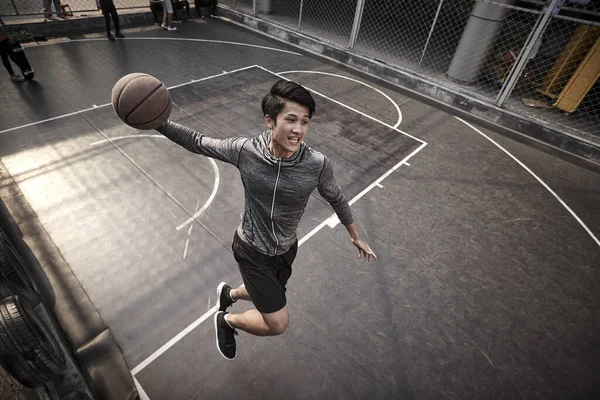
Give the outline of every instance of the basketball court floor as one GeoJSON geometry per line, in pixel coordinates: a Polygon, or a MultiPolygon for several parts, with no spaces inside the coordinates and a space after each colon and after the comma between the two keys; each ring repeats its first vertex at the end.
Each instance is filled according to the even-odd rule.
{"type": "MultiPolygon", "coordinates": [[[[36,81],[19,84],[0,78],[0,158],[120,344],[143,399],[372,399],[591,398],[600,394],[600,274],[600,175],[596,169],[523,144],[417,101],[403,93],[223,21],[184,24],[176,33],[151,28],[128,32],[125,41],[83,38],[26,49],[37,72],[36,81]],[[243,207],[243,190],[235,167],[187,152],[154,131],[138,131],[121,123],[109,104],[113,84],[126,73],[147,72],[166,83],[174,103],[171,119],[214,137],[256,136],[264,129],[259,100],[280,76],[294,80],[312,90],[318,106],[305,142],[331,159],[337,179],[351,202],[358,229],[379,257],[377,262],[362,263],[329,205],[314,193],[298,230],[300,248],[287,290],[292,323],[279,337],[258,338],[239,332],[237,360],[227,362],[216,349],[212,319],[218,282],[242,283],[230,247],[243,207]]],[[[244,311],[250,305],[237,302],[231,311],[244,311]]]]}

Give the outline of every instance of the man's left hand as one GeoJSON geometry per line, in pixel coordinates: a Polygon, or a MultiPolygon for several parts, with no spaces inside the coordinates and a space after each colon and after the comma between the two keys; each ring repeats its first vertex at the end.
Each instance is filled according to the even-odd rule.
{"type": "Polygon", "coordinates": [[[370,262],[372,258],[376,260],[377,258],[375,254],[371,249],[367,243],[361,239],[351,239],[353,244],[357,247],[358,251],[358,258],[363,258],[365,262],[366,261],[370,262]]]}

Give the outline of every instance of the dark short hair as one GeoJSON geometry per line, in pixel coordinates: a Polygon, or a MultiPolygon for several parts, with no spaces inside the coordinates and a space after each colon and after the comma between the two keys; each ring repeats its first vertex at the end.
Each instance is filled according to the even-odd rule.
{"type": "Polygon", "coordinates": [[[294,82],[283,79],[279,79],[272,87],[267,95],[263,97],[261,104],[263,115],[269,115],[275,124],[278,114],[283,110],[286,101],[294,102],[306,107],[309,109],[309,118],[312,118],[315,111],[315,102],[311,94],[302,86],[294,82]]]}

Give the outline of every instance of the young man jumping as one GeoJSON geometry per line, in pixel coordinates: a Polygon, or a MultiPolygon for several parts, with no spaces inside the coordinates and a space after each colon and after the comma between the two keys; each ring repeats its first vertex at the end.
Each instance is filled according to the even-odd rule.
{"type": "Polygon", "coordinates": [[[366,242],[361,239],[347,201],[334,177],[331,163],[324,155],[308,147],[303,141],[315,109],[315,103],[309,91],[294,82],[279,80],[262,100],[262,110],[268,130],[257,138],[234,138],[221,140],[207,137],[187,127],[168,121],[157,129],[160,133],[188,150],[232,164],[239,169],[245,192],[245,207],[242,221],[234,236],[232,247],[244,284],[235,289],[223,282],[217,288],[217,310],[214,319],[218,350],[226,359],[233,360],[236,356],[235,329],[240,329],[254,335],[262,336],[283,334],[290,322],[286,298],[286,284],[292,273],[292,266],[298,247],[296,229],[312,192],[316,188],[324,199],[328,201],[349,233],[351,242],[358,250],[358,256],[370,261],[377,258],[366,242]],[[230,314],[225,310],[238,300],[251,301],[256,308],[240,314],[230,314]]]}

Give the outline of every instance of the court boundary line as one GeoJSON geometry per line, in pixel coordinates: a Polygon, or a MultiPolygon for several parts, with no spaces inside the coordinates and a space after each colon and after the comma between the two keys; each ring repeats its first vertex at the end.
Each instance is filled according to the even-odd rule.
{"type": "MultiPolygon", "coordinates": [[[[407,165],[407,161],[424,148],[427,144],[426,142],[402,131],[399,129],[342,103],[306,87],[306,89],[339,105],[400,133],[413,139],[422,144],[414,150],[402,160],[368,186],[351,200],[348,204],[352,204],[361,198],[375,187],[392,173],[403,165],[407,165]]],[[[216,305],[194,321],[173,338],[163,345],[130,371],[134,377],[168,350],[177,343],[208,318],[216,311],[216,305]]],[[[331,217],[329,217],[298,241],[298,246],[300,246],[322,229],[324,226],[329,225],[331,217]]],[[[253,66],[283,79],[288,79],[259,65],[253,66]]]]}
{"type": "Polygon", "coordinates": [[[150,400],[149,396],[147,394],[137,379],[133,374],[132,377],[132,378],[137,391],[140,398],[140,400],[150,400]]]}
{"type": "MultiPolygon", "coordinates": [[[[211,157],[207,157],[213,169],[214,175],[214,180],[212,192],[207,200],[200,210],[196,209],[193,214],[189,213],[190,217],[184,222],[177,226],[175,230],[179,231],[188,225],[196,221],[209,207],[216,196],[220,183],[220,172],[215,160],[211,157]]],[[[143,138],[147,138],[168,139],[163,134],[137,134],[135,135],[126,135],[108,139],[103,139],[89,144],[92,146],[96,146],[102,144],[109,143],[109,144],[115,141],[120,140],[143,138]]],[[[187,252],[187,243],[183,258],[186,259],[185,255],[187,252]]]]}
{"type": "Polygon", "coordinates": [[[392,103],[396,110],[398,114],[398,119],[392,128],[397,128],[402,123],[403,117],[401,110],[399,106],[391,97],[381,90],[365,82],[353,78],[338,74],[322,71],[298,70],[290,70],[286,71],[281,71],[276,74],[281,75],[298,73],[311,74],[330,76],[348,80],[362,85],[367,87],[377,92],[383,96],[392,103]]]}
{"type": "MultiPolygon", "coordinates": [[[[112,102],[111,102],[100,105],[94,105],[88,108],[57,116],[42,120],[10,128],[5,129],[0,131],[0,135],[5,133],[24,128],[68,117],[80,114],[100,108],[103,108],[108,106],[112,106],[112,102]]],[[[257,65],[251,65],[244,67],[240,68],[229,71],[224,71],[218,74],[213,75],[205,77],[198,79],[192,79],[188,82],[168,87],[167,89],[169,90],[204,81],[219,77],[225,76],[234,73],[239,72],[257,67],[257,65]]]]}
{"type": "MultiPolygon", "coordinates": [[[[280,49],[272,47],[239,42],[206,39],[184,38],[153,37],[126,37],[118,39],[119,41],[124,40],[167,40],[182,41],[199,42],[223,44],[256,48],[290,54],[305,57],[300,53],[295,52],[288,50],[280,49]]],[[[84,39],[76,39],[58,42],[46,43],[40,43],[36,46],[28,46],[28,48],[44,47],[47,46],[64,44],[82,42],[92,42],[96,41],[107,42],[106,38],[88,38],[84,39]]]]}
{"type": "Polygon", "coordinates": [[[595,242],[600,247],[600,241],[580,218],[562,199],[557,193],[553,190],[528,167],[515,156],[487,135],[477,128],[460,118],[455,116],[455,118],[478,133],[497,147],[511,158],[524,169],[540,183],[551,195],[555,197],[558,201],[572,216],[583,228],[595,242]]]}
{"type": "MultiPolygon", "coordinates": [[[[345,108],[350,110],[362,116],[372,120],[376,122],[400,133],[406,136],[423,144],[428,144],[421,139],[409,134],[398,128],[388,124],[378,119],[345,104],[323,94],[313,89],[303,85],[303,87],[309,91],[314,93],[345,108]]],[[[287,78],[260,65],[254,65],[258,68],[266,72],[286,80],[289,81],[292,79],[287,78]]]]}

